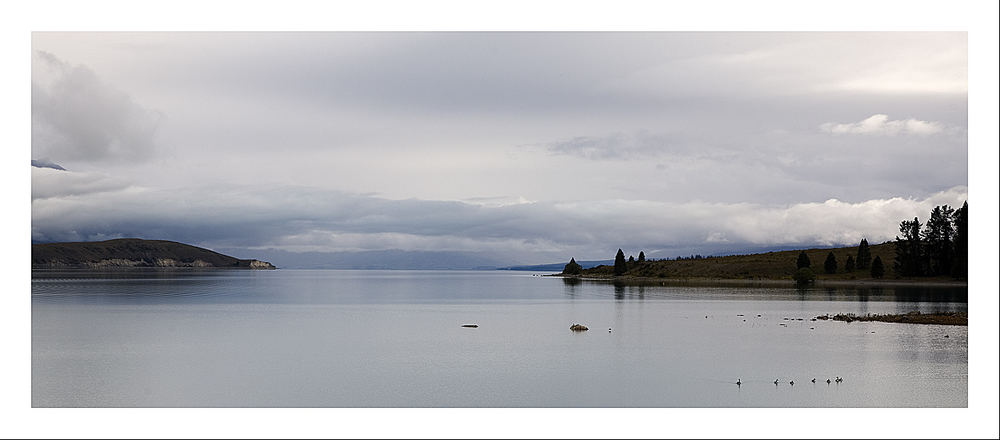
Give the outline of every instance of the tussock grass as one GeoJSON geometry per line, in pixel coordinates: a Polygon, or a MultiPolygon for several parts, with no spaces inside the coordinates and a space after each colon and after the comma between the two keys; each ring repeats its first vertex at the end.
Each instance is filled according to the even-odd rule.
{"type": "MultiPolygon", "coordinates": [[[[790,280],[797,269],[796,262],[800,249],[756,254],[706,257],[701,259],[671,260],[648,260],[642,263],[632,263],[622,278],[715,279],[768,280],[790,280]]],[[[858,246],[838,248],[822,248],[808,249],[804,251],[813,263],[812,267],[818,281],[827,280],[873,280],[867,268],[845,273],[844,268],[848,256],[857,256],[858,246]],[[834,253],[838,264],[837,273],[827,275],[822,269],[822,263],[830,251],[834,253]]],[[[892,272],[891,267],[895,257],[895,244],[891,242],[869,246],[872,258],[880,257],[887,267],[885,279],[901,279],[892,272]]],[[[613,266],[602,265],[592,268],[582,270],[581,277],[613,277],[613,266]]],[[[935,278],[921,277],[913,280],[935,281],[935,278]]],[[[949,278],[942,278],[939,280],[952,280],[949,278]]]]}

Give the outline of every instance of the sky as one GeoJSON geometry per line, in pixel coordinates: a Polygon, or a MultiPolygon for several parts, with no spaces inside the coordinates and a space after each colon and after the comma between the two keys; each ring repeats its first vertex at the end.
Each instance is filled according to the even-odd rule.
{"type": "MultiPolygon", "coordinates": [[[[691,249],[706,247],[721,223],[753,217],[758,225],[827,233],[781,216],[782,211],[816,208],[832,198],[860,209],[890,201],[908,206],[906,215],[884,214],[889,226],[871,219],[889,237],[905,216],[923,218],[946,188],[967,185],[974,211],[972,252],[982,257],[970,261],[974,291],[997,292],[997,4],[988,2],[942,2],[937,0],[756,1],[653,2],[527,1],[311,2],[177,0],[170,3],[100,0],[11,2],[0,17],[5,69],[0,69],[6,130],[3,131],[12,160],[5,161],[6,242],[21,250],[1,254],[8,292],[28,292],[28,231],[33,240],[64,235],[86,240],[120,235],[183,239],[202,245],[243,244],[249,258],[288,239],[256,233],[243,225],[256,224],[282,231],[352,230],[358,223],[377,225],[375,216],[336,224],[316,213],[302,217],[268,208],[330,201],[437,202],[501,208],[522,199],[542,210],[556,202],[531,195],[545,191],[591,209],[577,215],[600,220],[598,202],[667,205],[657,216],[700,202],[708,207],[668,221],[646,220],[660,230],[665,250],[670,243],[687,243],[691,249]],[[317,53],[304,43],[283,52],[279,61],[264,56],[281,51],[278,43],[184,42],[178,37],[42,34],[39,31],[225,30],[834,30],[897,31],[872,40],[820,45],[813,34],[741,34],[727,41],[581,47],[565,53],[534,43],[515,53],[536,55],[517,67],[477,51],[450,58],[444,53],[423,63],[423,69],[362,71],[361,59],[391,59],[373,41],[357,45],[354,59],[345,48],[317,53]],[[102,103],[57,116],[65,134],[77,119],[103,149],[92,144],[56,155],[59,135],[46,147],[36,144],[33,83],[51,84],[59,69],[43,74],[37,49],[97,80],[63,88],[93,91],[102,103]],[[927,171],[933,139],[900,135],[921,123],[889,121],[947,122],[969,129],[967,181],[951,182],[948,173],[927,171]],[[924,41],[904,41],[908,31],[968,31],[968,64],[945,61],[941,45],[924,41]],[[453,64],[477,57],[491,68],[452,84],[447,95],[428,84],[428,74],[459,74],[453,64]],[[500,79],[532,85],[492,89],[498,100],[471,108],[457,91],[480,90],[500,79]],[[44,184],[36,165],[63,166],[67,172],[44,184]],[[419,155],[402,147],[430,143],[449,157],[419,155]],[[967,64],[968,92],[947,92],[967,64]],[[745,212],[744,218],[713,214],[717,206],[745,212]],[[915,142],[919,156],[900,154],[907,139],[915,142]],[[443,140],[480,135],[449,149],[443,140]],[[334,73],[305,69],[326,60],[334,73]],[[425,89],[399,95],[400,87],[420,83],[425,89]],[[458,161],[480,166],[461,175],[458,161]],[[507,190],[479,190],[491,181],[507,190]],[[487,109],[508,117],[487,119],[487,109]],[[324,141],[300,142],[317,133],[324,141]],[[287,196],[276,201],[264,189],[287,196]],[[134,139],[122,154],[122,139],[134,139]]],[[[737,436],[766,431],[775,417],[789,432],[817,432],[813,422],[780,409],[724,414],[733,424],[712,423],[718,415],[700,409],[638,409],[582,418],[577,410],[458,413],[447,411],[392,411],[396,423],[384,423],[385,413],[328,411],[267,412],[249,417],[238,409],[184,413],[188,424],[163,424],[158,412],[122,416],[116,412],[60,414],[66,423],[53,424],[47,414],[30,410],[30,362],[3,364],[8,432],[147,436],[151,425],[160,433],[188,436],[301,436],[335,432],[355,435],[465,437],[487,426],[495,435],[648,437],[669,421],[670,432],[737,436]],[[496,424],[496,415],[517,423],[496,424]]],[[[940,411],[953,423],[913,424],[911,411],[844,409],[863,432],[878,436],[996,437],[997,319],[992,313],[971,320],[969,409],[940,411]]],[[[610,237],[609,230],[589,230],[574,235],[593,246],[564,245],[527,263],[564,261],[563,251],[579,258],[608,258],[628,237],[610,237]]],[[[29,295],[4,295],[4,310],[16,311],[2,322],[5,347],[12,353],[30,353],[29,295]]],[[[854,223],[879,209],[827,220],[842,230],[865,228],[854,223]]],[[[996,295],[973,295],[975,310],[997,310],[996,295]]],[[[728,235],[728,250],[755,242],[739,235],[728,235]]],[[[617,221],[644,221],[635,213],[603,213],[617,221]]],[[[401,234],[401,238],[438,238],[427,229],[401,234]]],[[[541,227],[537,219],[517,216],[515,226],[541,227]]],[[[397,47],[396,54],[416,54],[411,45],[397,47]]],[[[557,228],[572,233],[577,226],[565,220],[557,228]]],[[[491,230],[508,231],[510,224],[490,223],[491,230]]],[[[762,246],[785,243],[787,239],[765,241],[762,246]]]]}
{"type": "Polygon", "coordinates": [[[252,257],[270,252],[444,251],[484,253],[504,262],[525,264],[612,258],[618,248],[651,258],[737,253],[794,247],[824,247],[893,240],[901,220],[926,216],[937,205],[959,206],[969,198],[968,37],[963,32],[160,32],[32,32],[31,37],[31,242],[88,241],[125,237],[174,240],[252,257]]]}

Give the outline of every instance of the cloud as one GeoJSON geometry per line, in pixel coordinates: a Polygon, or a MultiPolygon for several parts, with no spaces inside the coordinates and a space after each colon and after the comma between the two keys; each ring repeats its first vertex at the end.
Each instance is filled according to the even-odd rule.
{"type": "Polygon", "coordinates": [[[61,168],[33,166],[31,180],[31,196],[33,205],[36,200],[56,198],[77,197],[97,193],[123,190],[132,186],[122,181],[99,173],[74,172],[68,171],[61,168]]]}
{"type": "Polygon", "coordinates": [[[43,159],[39,160],[31,159],[31,167],[46,168],[50,168],[52,169],[66,171],[65,168],[55,163],[48,160],[43,159]]]}
{"type": "MultiPolygon", "coordinates": [[[[60,196],[37,198],[32,202],[32,241],[88,240],[113,236],[132,236],[174,240],[212,247],[332,252],[395,249],[414,251],[460,251],[483,252],[520,262],[560,260],[569,255],[602,259],[618,248],[656,250],[659,257],[734,252],[750,248],[852,244],[864,237],[876,243],[894,238],[900,220],[916,216],[925,217],[933,206],[941,204],[960,205],[967,197],[967,188],[958,187],[920,199],[890,198],[850,203],[833,199],[822,202],[779,205],[692,202],[676,203],[636,200],[603,200],[572,202],[543,202],[487,206],[459,202],[409,199],[398,200],[297,187],[269,188],[200,188],[198,198],[190,198],[191,189],[170,191],[128,187],[117,190],[72,191],[60,196]]],[[[41,173],[60,173],[50,169],[34,169],[41,173]]]]}
{"type": "Polygon", "coordinates": [[[837,134],[851,134],[884,136],[909,135],[925,136],[939,133],[944,130],[943,123],[913,119],[899,120],[890,120],[886,114],[876,114],[859,122],[842,124],[830,122],[825,123],[820,126],[821,131],[837,134]]]}
{"type": "Polygon", "coordinates": [[[156,148],[155,137],[162,115],[137,104],[125,93],[104,82],[91,69],[81,65],[73,66],[48,52],[36,51],[33,58],[31,90],[32,104],[32,155],[55,158],[60,161],[87,162],[131,162],[142,161],[151,157],[156,148]]]}
{"type": "Polygon", "coordinates": [[[642,130],[632,134],[617,132],[601,136],[580,136],[549,143],[543,146],[550,154],[575,156],[587,159],[601,160],[608,159],[618,159],[623,160],[645,158],[658,156],[667,152],[671,142],[665,135],[654,135],[642,130]]]}

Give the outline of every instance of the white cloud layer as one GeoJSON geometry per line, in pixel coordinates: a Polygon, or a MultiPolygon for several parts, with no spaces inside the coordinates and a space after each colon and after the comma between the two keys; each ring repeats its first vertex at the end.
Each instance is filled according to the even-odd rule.
{"type": "Polygon", "coordinates": [[[75,197],[95,193],[124,190],[130,186],[126,182],[98,173],[82,172],[74,172],[56,169],[51,167],[32,167],[31,174],[31,193],[32,202],[39,199],[44,199],[64,197],[75,197]]]}
{"type": "MultiPolygon", "coordinates": [[[[58,195],[42,186],[32,204],[32,237],[38,241],[75,241],[121,236],[165,238],[218,247],[332,252],[389,249],[424,251],[466,251],[491,253],[518,261],[543,261],[567,257],[604,258],[617,248],[646,249],[649,256],[664,257],[693,253],[723,253],[749,249],[790,245],[835,245],[856,243],[863,236],[876,243],[894,238],[900,220],[924,216],[937,204],[961,205],[967,198],[966,187],[957,187],[920,199],[889,198],[850,203],[832,199],[824,202],[772,205],[749,203],[670,203],[640,200],[594,200],[582,202],[539,202],[504,205],[479,205],[453,201],[392,200],[369,196],[327,192],[301,187],[201,189],[197,198],[187,196],[191,190],[170,191],[115,185],[86,174],[58,182],[64,193],[58,195]]],[[[77,174],[37,168],[35,180],[47,182],[54,176],[77,174]]]]}
{"type": "Polygon", "coordinates": [[[912,118],[903,120],[890,120],[887,114],[875,114],[861,121],[852,123],[836,123],[828,122],[820,125],[821,131],[837,134],[852,134],[885,136],[906,135],[912,135],[925,136],[940,133],[945,129],[942,123],[930,121],[924,121],[912,118]]]}

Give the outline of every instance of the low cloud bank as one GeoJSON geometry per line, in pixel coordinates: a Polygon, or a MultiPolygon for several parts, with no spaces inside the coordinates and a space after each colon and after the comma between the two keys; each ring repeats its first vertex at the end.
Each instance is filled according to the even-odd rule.
{"type": "Polygon", "coordinates": [[[967,198],[967,187],[959,186],[919,199],[897,197],[854,202],[832,199],[820,202],[779,205],[744,203],[674,203],[638,200],[614,200],[483,205],[455,201],[399,200],[297,187],[248,188],[244,187],[176,190],[149,189],[100,176],[35,168],[33,172],[32,236],[33,242],[91,240],[128,236],[163,239],[227,248],[276,249],[294,252],[334,252],[379,250],[485,252],[515,261],[534,262],[571,256],[594,259],[608,257],[618,248],[645,249],[650,256],[665,257],[695,253],[710,254],[782,246],[827,246],[856,243],[863,237],[875,243],[894,238],[900,220],[924,216],[936,205],[960,206],[967,198]]]}

